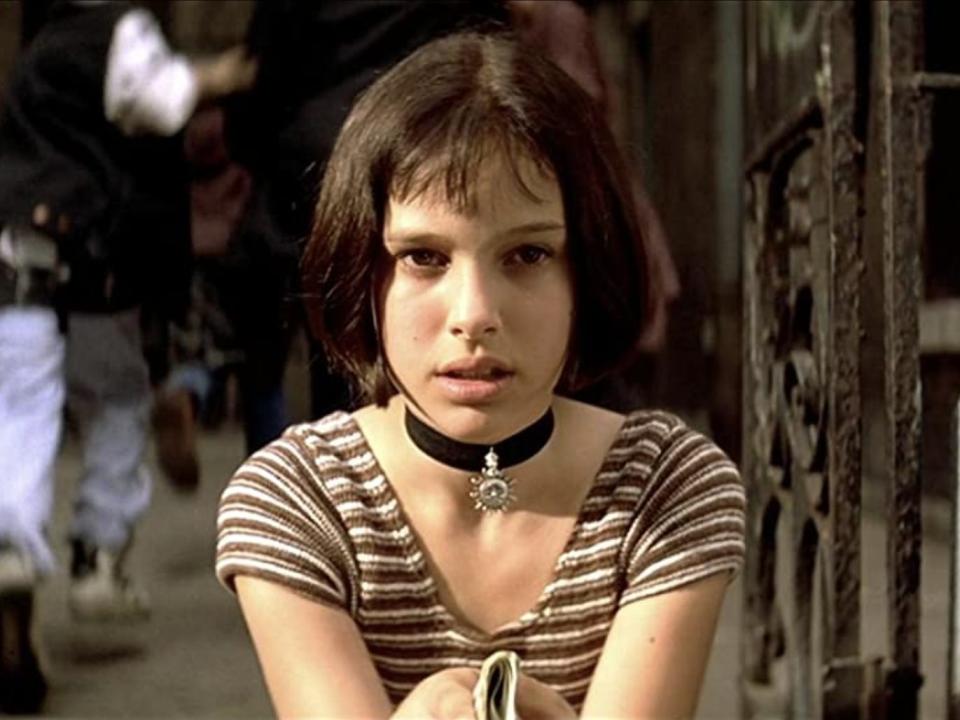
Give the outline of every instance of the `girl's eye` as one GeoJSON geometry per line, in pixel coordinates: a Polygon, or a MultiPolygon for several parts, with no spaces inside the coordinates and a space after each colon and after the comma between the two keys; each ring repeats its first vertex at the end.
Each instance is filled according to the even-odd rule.
{"type": "Polygon", "coordinates": [[[527,245],[514,249],[507,257],[507,265],[526,265],[531,266],[540,264],[552,257],[553,253],[548,249],[543,247],[532,245],[527,245]]]}
{"type": "Polygon", "coordinates": [[[440,268],[444,266],[447,261],[445,256],[438,252],[432,250],[422,249],[414,249],[401,252],[397,256],[397,261],[410,267],[419,269],[426,268],[440,268]]]}

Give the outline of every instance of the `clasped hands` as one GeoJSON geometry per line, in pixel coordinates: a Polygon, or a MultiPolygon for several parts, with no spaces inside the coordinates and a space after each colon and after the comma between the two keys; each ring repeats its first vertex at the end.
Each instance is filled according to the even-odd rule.
{"type": "MultiPolygon", "coordinates": [[[[479,678],[479,671],[469,668],[452,668],[437,672],[421,681],[397,708],[392,717],[395,720],[422,720],[427,717],[433,720],[475,720],[473,700],[473,690],[479,678]]],[[[517,711],[522,720],[565,720],[577,717],[575,711],[556,691],[539,681],[521,672],[517,692],[517,711]]]]}

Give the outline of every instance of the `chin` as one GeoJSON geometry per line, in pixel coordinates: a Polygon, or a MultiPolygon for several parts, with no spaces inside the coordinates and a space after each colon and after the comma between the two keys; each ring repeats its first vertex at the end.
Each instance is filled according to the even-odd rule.
{"type": "Polygon", "coordinates": [[[452,405],[445,403],[443,405],[423,408],[430,413],[430,420],[441,432],[450,437],[465,442],[480,444],[494,444],[517,432],[538,418],[543,410],[539,408],[531,415],[515,407],[508,409],[499,404],[481,405],[452,405]]]}

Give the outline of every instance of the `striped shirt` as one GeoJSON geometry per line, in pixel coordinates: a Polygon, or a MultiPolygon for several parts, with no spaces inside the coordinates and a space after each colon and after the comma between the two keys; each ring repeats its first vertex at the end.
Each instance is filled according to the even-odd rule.
{"type": "Polygon", "coordinates": [[[358,425],[348,413],[336,412],[314,423],[291,427],[282,438],[252,456],[237,472],[223,493],[219,512],[216,572],[221,582],[231,590],[235,574],[251,575],[283,585],[314,600],[342,608],[354,619],[392,702],[399,703],[419,681],[443,668],[466,666],[478,668],[486,656],[498,649],[512,649],[521,656],[523,670],[558,691],[579,711],[614,617],[622,605],[740,566],[744,551],[744,492],[736,468],[713,443],[666,412],[639,411],[629,415],[617,435],[583,503],[572,533],[538,602],[518,619],[489,635],[462,623],[442,604],[418,541],[358,425]]]}

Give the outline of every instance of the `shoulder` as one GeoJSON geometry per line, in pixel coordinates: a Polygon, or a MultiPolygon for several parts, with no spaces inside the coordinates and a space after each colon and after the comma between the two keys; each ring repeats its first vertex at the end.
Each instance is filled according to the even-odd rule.
{"type": "Polygon", "coordinates": [[[335,413],[316,422],[292,426],[281,437],[254,454],[240,466],[222,493],[217,516],[218,533],[216,571],[221,582],[232,590],[235,575],[253,575],[288,587],[310,598],[353,610],[359,596],[356,565],[350,535],[352,521],[344,514],[344,506],[355,498],[362,483],[356,482],[354,468],[357,452],[350,448],[358,442],[352,438],[350,416],[345,413],[335,413]]]}
{"type": "Polygon", "coordinates": [[[631,518],[622,549],[624,565],[627,569],[628,587],[620,601],[624,603],[679,587],[719,572],[737,572],[742,564],[745,547],[745,492],[737,468],[713,441],[672,414],[658,411],[643,411],[629,415],[624,428],[637,435],[631,446],[635,455],[642,455],[645,461],[626,467],[617,490],[632,501],[631,518]]]}
{"type": "Polygon", "coordinates": [[[639,409],[623,414],[580,401],[558,396],[555,400],[555,408],[558,418],[569,423],[572,428],[572,433],[583,439],[598,436],[607,441],[607,445],[620,449],[640,445],[660,448],[664,446],[671,434],[688,427],[679,417],[666,411],[653,409],[639,409]]]}
{"type": "Polygon", "coordinates": [[[607,409],[562,396],[555,396],[553,403],[556,423],[562,443],[578,455],[589,454],[602,454],[616,442],[625,420],[625,416],[607,409]]]}
{"type": "Polygon", "coordinates": [[[618,439],[618,444],[628,453],[644,457],[650,460],[651,469],[660,473],[671,472],[689,473],[706,464],[717,464],[737,475],[736,467],[722,450],[705,434],[693,428],[677,415],[666,411],[642,409],[633,411],[625,417],[618,439]]]}
{"type": "Polygon", "coordinates": [[[369,449],[361,432],[348,413],[337,411],[316,421],[291,426],[277,439],[251,455],[238,469],[231,480],[231,485],[250,484],[275,490],[286,488],[290,492],[327,493],[328,486],[346,478],[351,478],[362,472],[369,454],[369,449]]]}
{"type": "Polygon", "coordinates": [[[745,506],[745,493],[737,467],[713,441],[672,413],[659,410],[639,410],[628,414],[607,462],[618,469],[617,494],[633,500],[634,532],[665,532],[669,527],[689,528],[707,517],[723,517],[734,525],[742,525],[745,506]]]}
{"type": "Polygon", "coordinates": [[[312,422],[299,424],[289,427],[280,438],[281,442],[286,441],[295,443],[303,447],[311,457],[324,463],[348,463],[369,450],[365,437],[351,414],[344,411],[336,411],[312,422]]]}
{"type": "Polygon", "coordinates": [[[719,484],[732,484],[739,487],[741,483],[738,470],[722,449],[705,434],[691,427],[678,416],[662,411],[644,411],[635,419],[647,432],[648,440],[657,444],[659,451],[654,469],[661,477],[672,476],[684,481],[710,476],[719,484]]]}

